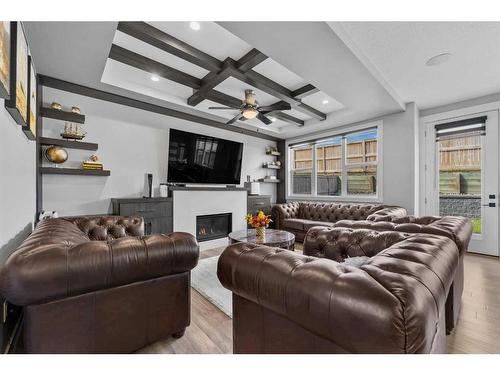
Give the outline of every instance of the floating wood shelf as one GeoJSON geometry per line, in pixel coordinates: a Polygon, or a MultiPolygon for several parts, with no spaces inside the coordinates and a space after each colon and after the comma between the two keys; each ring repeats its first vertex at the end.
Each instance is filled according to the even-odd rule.
{"type": "Polygon", "coordinates": [[[90,170],[75,168],[69,168],[47,167],[41,167],[40,170],[42,174],[49,174],[72,175],[78,175],[101,176],[110,176],[110,170],[90,170]]]}
{"type": "Polygon", "coordinates": [[[266,152],[266,155],[279,156],[281,155],[281,153],[277,151],[272,151],[270,152],[266,152]]]}
{"type": "Polygon", "coordinates": [[[263,165],[263,168],[270,169],[274,169],[278,170],[282,168],[280,166],[268,165],[263,165]]]}
{"type": "Polygon", "coordinates": [[[259,182],[264,183],[280,183],[280,180],[278,179],[260,179],[259,182]]]}
{"type": "Polygon", "coordinates": [[[66,111],[58,110],[46,107],[41,107],[41,116],[46,118],[50,118],[60,120],[76,123],[83,124],[85,123],[85,116],[81,114],[66,111]]]}
{"type": "Polygon", "coordinates": [[[76,149],[89,150],[94,151],[98,149],[98,144],[78,141],[71,141],[63,139],[50,138],[46,137],[40,137],[40,144],[49,146],[52,145],[76,149]]]}

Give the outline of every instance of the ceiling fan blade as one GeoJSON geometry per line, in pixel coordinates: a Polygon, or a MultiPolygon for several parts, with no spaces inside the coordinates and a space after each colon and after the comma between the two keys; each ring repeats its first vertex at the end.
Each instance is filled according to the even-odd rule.
{"type": "Polygon", "coordinates": [[[266,112],[276,111],[289,110],[291,109],[291,105],[289,103],[283,102],[279,102],[268,106],[264,106],[257,108],[261,111],[266,112]]]}
{"type": "Polygon", "coordinates": [[[239,109],[239,107],[208,107],[208,109],[224,109],[228,110],[239,109]]]}
{"type": "Polygon", "coordinates": [[[226,125],[228,125],[232,124],[237,121],[240,117],[243,117],[241,116],[243,115],[239,114],[233,118],[226,123],[226,125]]]}
{"type": "Polygon", "coordinates": [[[273,122],[271,120],[261,113],[259,111],[259,114],[257,116],[258,119],[262,122],[267,125],[269,125],[273,122]]]}

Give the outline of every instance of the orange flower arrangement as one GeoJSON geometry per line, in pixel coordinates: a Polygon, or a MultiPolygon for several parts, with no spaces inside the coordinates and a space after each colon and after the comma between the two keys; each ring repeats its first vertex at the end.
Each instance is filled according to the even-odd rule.
{"type": "Polygon", "coordinates": [[[257,215],[253,216],[251,214],[247,214],[245,218],[245,219],[249,225],[250,225],[254,228],[267,228],[272,221],[270,217],[270,215],[265,215],[263,211],[259,211],[257,215]]]}

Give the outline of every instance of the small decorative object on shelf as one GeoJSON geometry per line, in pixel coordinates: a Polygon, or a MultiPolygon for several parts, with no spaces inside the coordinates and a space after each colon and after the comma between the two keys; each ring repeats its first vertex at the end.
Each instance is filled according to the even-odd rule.
{"type": "Polygon", "coordinates": [[[74,106],[71,108],[71,112],[74,113],[81,114],[81,111],[79,107],[74,106]]]}
{"type": "Polygon", "coordinates": [[[62,110],[62,106],[61,104],[56,102],[52,102],[50,106],[51,109],[60,110],[62,110]]]}
{"type": "Polygon", "coordinates": [[[273,146],[268,146],[266,149],[266,154],[268,155],[279,156],[281,155],[277,148],[273,146]]]}
{"type": "Polygon", "coordinates": [[[66,122],[64,127],[64,131],[60,134],[62,138],[76,141],[84,139],[87,133],[83,131],[80,125],[66,122]]]}
{"type": "Polygon", "coordinates": [[[66,162],[68,158],[68,154],[66,150],[63,148],[56,146],[49,146],[45,151],[45,156],[48,161],[57,165],[66,162]]]}
{"type": "Polygon", "coordinates": [[[256,234],[259,239],[262,240],[265,238],[265,231],[269,226],[269,225],[272,221],[270,217],[272,216],[268,215],[265,215],[263,211],[259,211],[256,216],[252,216],[251,214],[247,214],[245,218],[248,224],[252,226],[252,227],[256,229],[256,234]]]}
{"type": "Polygon", "coordinates": [[[90,156],[88,160],[84,161],[82,164],[82,169],[89,170],[103,170],[103,165],[99,160],[97,155],[95,154],[94,154],[90,156]]]}

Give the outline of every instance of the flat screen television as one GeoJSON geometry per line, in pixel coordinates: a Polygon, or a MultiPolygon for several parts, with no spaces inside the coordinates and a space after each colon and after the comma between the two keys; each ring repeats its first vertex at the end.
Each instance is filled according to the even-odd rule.
{"type": "Polygon", "coordinates": [[[241,168],[243,153],[243,144],[238,142],[193,133],[170,129],[169,140],[169,154],[167,176],[167,181],[171,183],[194,184],[240,184],[241,168]]]}

